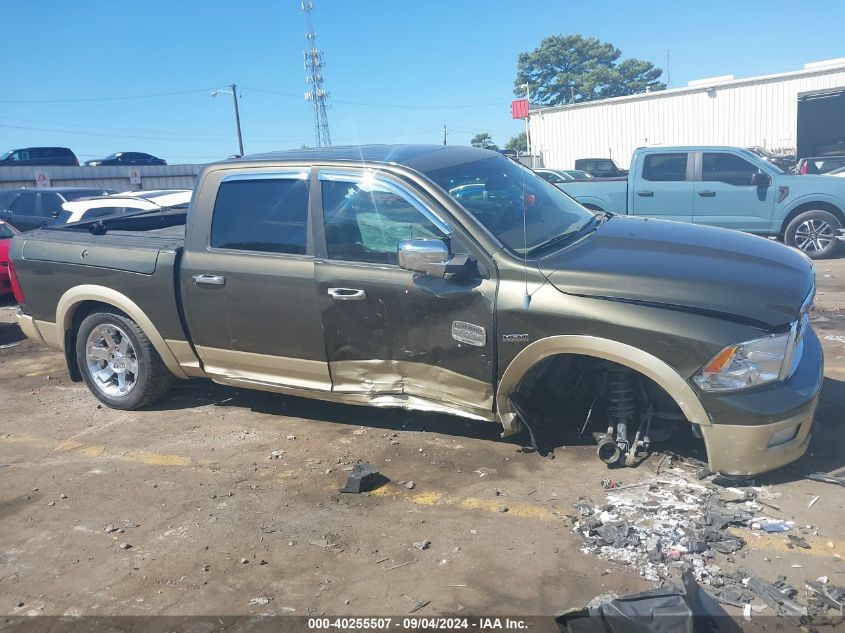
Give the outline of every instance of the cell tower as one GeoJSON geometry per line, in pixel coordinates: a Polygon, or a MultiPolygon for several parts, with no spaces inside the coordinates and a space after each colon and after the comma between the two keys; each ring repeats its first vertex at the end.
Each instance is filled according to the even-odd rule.
{"type": "Polygon", "coordinates": [[[314,116],[316,147],[324,147],[331,146],[330,136],[326,110],[326,103],[330,95],[323,87],[323,77],[320,71],[324,65],[322,53],[316,46],[316,34],[313,27],[311,13],[313,9],[313,0],[302,0],[301,9],[306,13],[308,31],[306,37],[309,44],[308,50],[304,51],[304,67],[307,73],[306,81],[310,86],[310,90],[305,93],[305,99],[312,103],[314,116]]]}

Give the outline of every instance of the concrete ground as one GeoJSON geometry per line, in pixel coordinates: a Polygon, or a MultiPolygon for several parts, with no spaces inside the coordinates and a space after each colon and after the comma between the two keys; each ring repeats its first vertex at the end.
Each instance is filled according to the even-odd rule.
{"type": "MultiPolygon", "coordinates": [[[[84,386],[68,381],[60,355],[24,341],[14,321],[15,305],[0,306],[0,614],[142,615],[161,614],[405,614],[429,600],[416,614],[549,614],[585,603],[601,592],[627,593],[653,587],[631,568],[603,562],[579,551],[580,539],[571,530],[572,502],[582,497],[600,502],[607,470],[589,444],[558,449],[555,461],[517,451],[517,440],[499,440],[497,426],[445,416],[330,404],[218,386],[206,381],[183,382],[152,409],[126,413],[103,408],[84,386]],[[368,460],[394,481],[368,496],[338,494],[356,460],[368,460]],[[420,551],[413,544],[427,539],[432,545],[420,551]]],[[[771,581],[783,574],[796,586],[825,574],[833,584],[845,585],[844,488],[802,479],[798,472],[841,469],[845,394],[845,258],[818,263],[818,298],[814,324],[826,351],[826,378],[816,433],[808,456],[787,470],[761,476],[757,482],[773,486],[781,516],[809,526],[810,549],[787,549],[782,536],[746,532],[748,547],[735,563],[771,581]]],[[[612,472],[625,483],[647,479],[652,472],[642,467],[612,472]]]]}

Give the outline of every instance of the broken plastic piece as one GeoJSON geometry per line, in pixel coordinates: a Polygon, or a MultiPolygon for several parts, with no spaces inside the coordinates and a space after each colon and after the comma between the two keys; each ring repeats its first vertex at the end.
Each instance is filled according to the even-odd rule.
{"type": "Polygon", "coordinates": [[[379,473],[373,466],[368,463],[357,463],[353,467],[345,486],[340,492],[345,493],[352,493],[356,494],[373,490],[387,483],[389,479],[379,473]]]}

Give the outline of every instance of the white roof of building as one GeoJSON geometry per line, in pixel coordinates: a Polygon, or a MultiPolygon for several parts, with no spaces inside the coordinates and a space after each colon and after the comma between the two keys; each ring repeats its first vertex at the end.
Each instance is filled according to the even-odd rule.
{"type": "Polygon", "coordinates": [[[832,72],[839,72],[845,69],[845,58],[834,59],[807,63],[802,70],[784,72],[775,74],[736,79],[731,75],[726,75],[689,81],[687,86],[682,87],[597,100],[554,106],[546,106],[532,107],[529,113],[538,114],[591,107],[598,105],[652,99],[661,99],[683,94],[706,91],[717,87],[721,89],[815,75],[820,75],[832,72]]]}

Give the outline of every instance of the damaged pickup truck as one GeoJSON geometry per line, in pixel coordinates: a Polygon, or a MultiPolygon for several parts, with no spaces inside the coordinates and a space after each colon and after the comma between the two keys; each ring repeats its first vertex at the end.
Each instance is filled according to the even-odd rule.
{"type": "Polygon", "coordinates": [[[765,239],[727,230],[589,211],[532,172],[495,153],[475,148],[432,146],[371,146],[272,153],[208,165],[199,177],[190,210],[149,212],[46,228],[14,238],[11,248],[11,278],[20,309],[19,324],[28,337],[64,353],[70,375],[111,408],[136,410],[164,396],[175,378],[205,377],[219,383],[341,402],[444,412],[501,423],[507,436],[527,426],[535,440],[554,430],[535,410],[552,402],[556,425],[595,426],[599,458],[608,463],[638,460],[654,441],[686,426],[704,442],[711,470],[728,474],[754,474],[797,460],[806,449],[823,376],[822,351],[808,320],[815,289],[813,264],[801,253],[765,239]]]}

